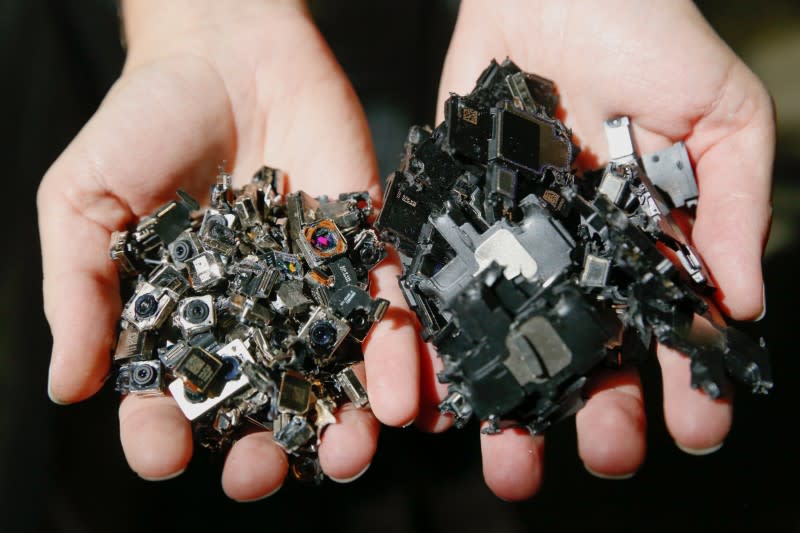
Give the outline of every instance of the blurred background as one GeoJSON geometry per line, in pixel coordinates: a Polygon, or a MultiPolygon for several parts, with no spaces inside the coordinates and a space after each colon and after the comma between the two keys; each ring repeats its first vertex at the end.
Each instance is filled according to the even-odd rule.
{"type": "MultiPolygon", "coordinates": [[[[115,392],[108,387],[89,401],[62,408],[48,402],[46,390],[50,337],[42,312],[40,262],[34,194],[43,173],[88,119],[120,71],[124,55],[120,47],[115,3],[109,0],[0,0],[0,51],[2,123],[0,148],[9,192],[5,201],[10,226],[3,232],[6,255],[0,266],[0,531],[119,532],[149,530],[302,531],[570,531],[586,528],[592,531],[800,531],[796,484],[800,475],[794,436],[800,361],[795,353],[800,239],[800,61],[800,4],[795,0],[705,0],[697,3],[716,29],[766,83],[777,105],[779,141],[775,173],[774,219],[765,261],[769,314],[760,324],[748,326],[748,332],[765,336],[772,351],[777,388],[768,398],[736,397],[734,428],[721,451],[702,459],[679,452],[666,432],[660,408],[660,379],[653,363],[644,370],[648,422],[648,458],[639,473],[629,481],[602,481],[589,476],[578,458],[573,424],[563,423],[548,433],[545,485],[538,497],[512,505],[496,499],[482,482],[477,427],[434,436],[407,430],[385,429],[372,467],[353,485],[324,484],[318,488],[287,483],[273,498],[244,506],[226,500],[220,485],[221,459],[198,452],[185,474],[168,482],[150,483],[139,479],[126,465],[118,438],[115,392]]],[[[354,84],[368,115],[384,177],[396,166],[408,125],[432,122],[438,78],[458,6],[456,1],[375,2],[353,0],[313,4],[316,20],[354,84]]]]}

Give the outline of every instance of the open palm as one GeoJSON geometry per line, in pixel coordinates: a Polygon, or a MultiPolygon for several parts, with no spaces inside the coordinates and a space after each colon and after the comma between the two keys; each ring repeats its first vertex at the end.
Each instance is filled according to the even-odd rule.
{"type": "MultiPolygon", "coordinates": [[[[619,115],[630,115],[640,152],[663,149],[678,140],[684,140],[696,169],[700,194],[692,240],[712,272],[721,309],[736,319],[755,319],[765,310],[760,259],[769,227],[771,174],[775,140],[772,101],[759,81],[708,25],[691,1],[679,0],[591,2],[587,0],[494,2],[466,0],[462,4],[440,85],[438,113],[449,92],[466,93],[490,59],[509,57],[523,69],[555,80],[560,94],[564,120],[585,152],[581,163],[597,167],[607,154],[602,122],[619,115]]],[[[577,415],[579,454],[589,470],[606,477],[629,477],[642,463],[645,452],[645,421],[639,377],[632,369],[600,375],[590,387],[588,404],[577,415]]],[[[732,415],[730,401],[713,401],[690,387],[688,358],[659,345],[658,356],[663,375],[665,420],[677,444],[691,454],[716,450],[729,431],[732,415]]],[[[511,431],[498,436],[482,436],[485,478],[492,491],[510,500],[529,497],[540,485],[543,439],[511,431]]],[[[424,427],[440,431],[448,423],[432,414],[432,406],[422,406],[424,427]]],[[[435,403],[445,392],[441,385],[428,399],[435,403]]]]}
{"type": "MultiPolygon", "coordinates": [[[[199,24],[171,39],[168,32],[131,43],[126,69],[93,118],[46,174],[38,195],[44,274],[45,311],[53,334],[49,389],[52,400],[68,404],[95,394],[107,376],[120,306],[117,273],[107,257],[109,235],[173,197],[178,186],[203,199],[220,163],[225,161],[240,184],[264,163],[288,171],[291,189],[305,189],[315,195],[364,190],[380,195],[369,132],[357,97],[303,7],[289,3],[241,3],[206,24],[199,24]]],[[[191,427],[171,397],[148,398],[128,396],[120,406],[120,436],[131,469],[146,479],[162,479],[181,473],[192,456],[191,427]]],[[[417,367],[415,334],[401,312],[396,323],[390,314],[372,333],[365,346],[366,374],[372,408],[381,421],[398,426],[409,422],[416,414],[417,367]]],[[[222,476],[225,493],[238,500],[258,499],[280,487],[287,472],[287,458],[267,433],[260,432],[241,438],[230,451],[222,476]]],[[[377,443],[378,423],[370,412],[343,408],[337,415],[341,423],[327,429],[319,453],[324,472],[341,481],[356,476],[369,465],[377,443]]],[[[372,281],[382,297],[401,302],[396,283],[397,263],[378,268],[372,281]]]]}

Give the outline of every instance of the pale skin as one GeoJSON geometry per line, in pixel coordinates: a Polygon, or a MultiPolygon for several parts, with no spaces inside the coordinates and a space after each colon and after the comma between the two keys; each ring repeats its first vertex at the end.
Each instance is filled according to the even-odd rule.
{"type": "MultiPolygon", "coordinates": [[[[44,272],[45,311],[54,337],[48,393],[58,403],[78,402],[97,392],[109,370],[109,356],[120,305],[116,270],[105,257],[110,233],[150,211],[182,187],[203,198],[220,161],[226,160],[239,184],[263,163],[290,171],[291,187],[317,194],[366,189],[379,199],[379,182],[368,128],[356,95],[300,1],[135,0],[124,3],[129,52],[124,71],[92,119],[48,171],[38,196],[44,272]]],[[[442,75],[438,110],[449,92],[467,92],[490,59],[509,56],[524,69],[558,81],[565,121],[581,144],[602,161],[605,147],[601,121],[616,115],[630,115],[640,150],[647,152],[684,139],[696,168],[701,196],[692,238],[720,289],[718,303],[732,318],[755,319],[765,308],[760,260],[769,225],[771,168],[775,142],[772,104],[762,84],[716,35],[690,1],[682,0],[608,0],[602,9],[589,0],[496,2],[465,0],[462,5],[442,75]]],[[[377,270],[373,285],[396,306],[389,319],[375,328],[365,347],[366,381],[374,414],[345,408],[324,435],[319,454],[324,471],[334,479],[349,480],[367,468],[377,445],[378,421],[398,427],[413,422],[426,431],[443,431],[450,422],[434,409],[445,391],[432,374],[440,366],[432,351],[417,342],[416,331],[396,286],[397,264],[391,262],[377,270]]],[[[608,477],[625,477],[637,471],[645,457],[645,422],[639,376],[631,369],[601,375],[591,383],[589,401],[576,417],[580,457],[590,471],[608,477]]],[[[185,470],[193,452],[190,427],[171,398],[127,398],[120,405],[120,439],[130,467],[146,480],[170,477],[185,470]]],[[[713,401],[689,387],[688,359],[659,346],[665,418],[671,435],[682,448],[699,453],[722,444],[733,418],[729,400],[713,401]]],[[[481,437],[485,480],[498,497],[514,501],[532,496],[540,487],[544,441],[517,430],[481,437]]],[[[254,432],[235,443],[222,472],[222,487],[231,498],[245,502],[271,494],[282,485],[287,469],[286,457],[265,432],[254,432]]]]}

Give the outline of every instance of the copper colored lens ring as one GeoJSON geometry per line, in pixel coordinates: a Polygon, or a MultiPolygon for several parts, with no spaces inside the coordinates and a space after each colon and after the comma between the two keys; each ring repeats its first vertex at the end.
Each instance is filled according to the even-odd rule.
{"type": "Polygon", "coordinates": [[[307,227],[303,231],[305,240],[309,243],[315,254],[323,258],[329,258],[346,252],[347,248],[346,241],[336,225],[331,219],[323,219],[307,227]]]}

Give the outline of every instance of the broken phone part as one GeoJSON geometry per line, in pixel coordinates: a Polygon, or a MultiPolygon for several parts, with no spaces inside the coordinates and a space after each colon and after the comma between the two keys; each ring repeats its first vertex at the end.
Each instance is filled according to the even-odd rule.
{"type": "Polygon", "coordinates": [[[353,367],[363,359],[359,345],[390,305],[369,293],[369,272],[386,257],[384,242],[394,244],[402,260],[401,292],[420,320],[422,338],[436,346],[444,367],[437,378],[449,388],[439,408],[461,426],[474,415],[489,433],[520,425],[537,435],[582,407],[586,382],[597,369],[639,363],[651,354],[656,341],[679,350],[690,359],[692,386],[715,398],[728,394],[728,377],[760,394],[773,387],[769,359],[763,340],[756,341],[724,323],[712,300],[715,291],[706,268],[674,215],[691,216],[699,198],[691,162],[682,142],[650,155],[637,152],[628,117],[612,117],[604,124],[610,161],[604,168],[578,174],[573,164],[579,151],[566,127],[556,117],[557,96],[553,82],[525,72],[508,60],[500,64],[492,61],[469,95],[451,95],[445,104],[445,120],[434,129],[414,126],[409,132],[401,167],[388,178],[383,208],[371,227],[372,204],[366,192],[342,194],[336,200],[299,193],[279,195],[282,172],[264,166],[245,187],[233,189],[230,175],[221,171],[206,209],[183,192],[132,227],[112,235],[109,254],[118,267],[124,303],[113,357],[117,389],[123,394],[171,394],[193,427],[200,446],[224,451],[248,428],[268,429],[290,458],[289,471],[299,479],[320,481],[323,476],[317,454],[320,437],[344,402],[367,409],[368,396],[353,367]]]}
{"type": "Polygon", "coordinates": [[[484,432],[496,432],[508,425],[524,425],[535,435],[583,406],[585,383],[595,369],[637,362],[651,353],[655,340],[684,352],[691,360],[691,385],[716,398],[726,394],[727,376],[762,394],[772,387],[769,359],[762,340],[757,342],[712,317],[714,289],[701,259],[672,215],[676,209],[692,212],[698,193],[689,157],[682,142],[654,154],[637,153],[628,117],[614,117],[605,123],[610,161],[605,168],[578,175],[573,164],[578,151],[567,128],[554,116],[558,99],[553,82],[521,71],[510,59],[500,64],[492,61],[468,95],[452,94],[445,104],[445,120],[434,129],[414,126],[409,132],[400,168],[388,178],[383,208],[375,224],[383,238],[397,247],[403,264],[400,289],[419,318],[424,339],[434,344],[445,366],[438,376],[450,391],[439,407],[462,426],[472,415],[487,423],[484,432]]]}
{"type": "Polygon", "coordinates": [[[170,394],[193,426],[198,444],[213,450],[225,450],[244,432],[253,427],[272,431],[274,441],[290,455],[290,471],[298,479],[320,481],[323,476],[316,453],[324,427],[336,423],[335,410],[348,401],[358,408],[368,408],[367,394],[353,367],[363,359],[360,344],[387,309],[389,302],[369,295],[369,272],[386,257],[384,246],[368,222],[373,210],[367,193],[342,194],[336,199],[314,198],[302,192],[280,196],[282,172],[264,166],[242,189],[233,189],[230,175],[222,171],[211,191],[210,205],[205,209],[184,193],[139,221],[134,228],[112,234],[110,256],[119,268],[124,304],[114,356],[116,388],[122,394],[151,395],[170,394]]]}

